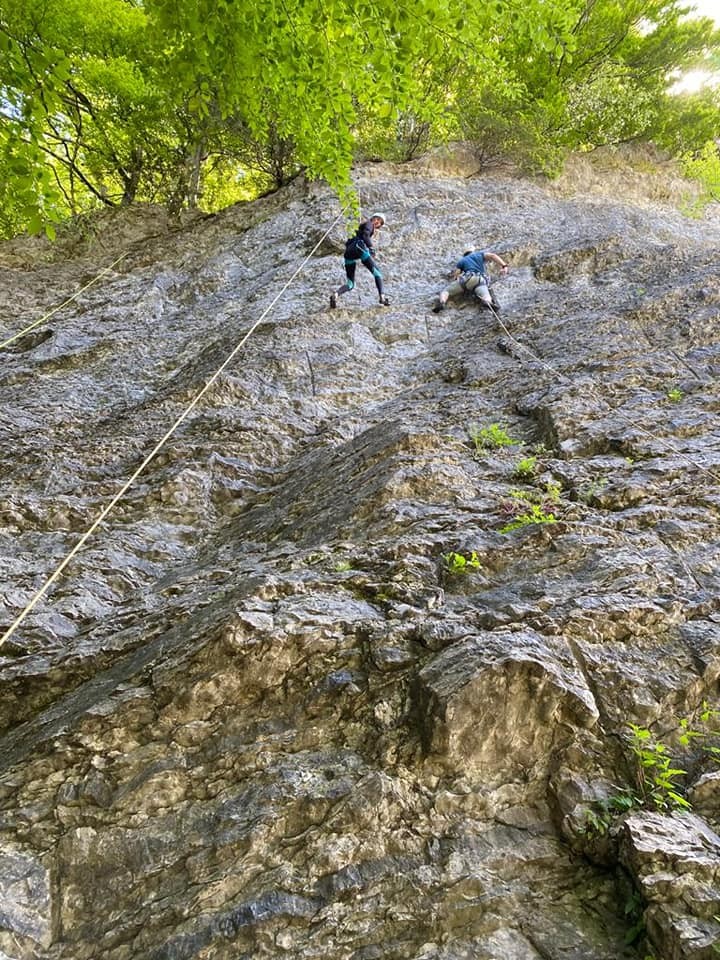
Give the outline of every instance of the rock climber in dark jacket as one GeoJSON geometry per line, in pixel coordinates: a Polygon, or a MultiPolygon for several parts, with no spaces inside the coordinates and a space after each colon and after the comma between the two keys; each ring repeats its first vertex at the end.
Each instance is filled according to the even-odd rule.
{"type": "Polygon", "coordinates": [[[366,220],[361,222],[355,235],[347,240],[345,247],[344,264],[347,279],[345,283],[330,295],[330,306],[334,309],[337,305],[337,297],[355,288],[355,274],[358,260],[372,273],[378,293],[380,305],[389,306],[389,299],[384,295],[382,273],[373,258],[375,251],[372,241],[374,235],[385,223],[385,215],[381,213],[375,213],[366,220]]]}

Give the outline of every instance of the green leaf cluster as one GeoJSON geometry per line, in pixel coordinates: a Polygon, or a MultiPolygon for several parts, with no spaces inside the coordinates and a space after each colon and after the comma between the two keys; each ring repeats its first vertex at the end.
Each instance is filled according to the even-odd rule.
{"type": "Polygon", "coordinates": [[[508,533],[526,526],[538,524],[549,524],[558,522],[554,514],[546,512],[542,505],[537,503],[527,504],[527,509],[515,516],[513,520],[500,529],[500,533],[508,533]]]}
{"type": "Polygon", "coordinates": [[[535,477],[538,469],[537,460],[537,456],[531,456],[520,459],[513,468],[513,475],[517,480],[530,481],[535,477]]]}
{"type": "Polygon", "coordinates": [[[511,437],[504,428],[498,424],[494,423],[484,427],[471,426],[469,429],[470,438],[474,444],[477,452],[481,452],[489,450],[500,449],[507,446],[517,445],[519,442],[511,437]]]}
{"type": "Polygon", "coordinates": [[[458,136],[473,142],[481,159],[509,158],[530,170],[557,174],[567,152],[648,136],[675,152],[698,158],[717,132],[720,108],[715,94],[676,97],[669,92],[679,70],[720,61],[718,33],[709,19],[686,18],[683,0],[507,0],[469,7],[454,0],[375,0],[366,6],[325,0],[6,0],[0,10],[0,171],[10,186],[0,203],[0,230],[7,235],[21,228],[39,229],[70,214],[137,201],[164,203],[172,210],[199,205],[209,210],[285,183],[300,173],[328,181],[343,197],[352,196],[351,164],[360,156],[405,160],[458,136]]]}
{"type": "Polygon", "coordinates": [[[462,553],[452,551],[443,555],[443,560],[447,571],[452,574],[465,574],[473,570],[479,570],[481,567],[480,561],[476,552],[472,551],[469,556],[462,553]]]}
{"type": "Polygon", "coordinates": [[[685,770],[674,766],[668,747],[660,740],[654,738],[648,729],[634,724],[630,724],[629,746],[636,762],[637,790],[644,804],[653,806],[658,810],[690,809],[691,805],[683,795],[678,779],[686,774],[685,770]]]}
{"type": "MultiPolygon", "coordinates": [[[[502,512],[512,518],[508,523],[501,527],[500,532],[504,534],[529,525],[556,523],[557,519],[553,510],[562,506],[562,488],[559,482],[550,477],[544,484],[537,489],[515,489],[510,491],[509,499],[505,500],[501,505],[502,512]]],[[[532,480],[531,476],[526,475],[519,478],[527,481],[532,480]]]]}
{"type": "Polygon", "coordinates": [[[704,147],[694,154],[683,154],[682,163],[686,173],[700,183],[702,190],[702,195],[700,199],[700,205],[712,201],[720,201],[720,153],[714,141],[709,141],[704,147]]]}

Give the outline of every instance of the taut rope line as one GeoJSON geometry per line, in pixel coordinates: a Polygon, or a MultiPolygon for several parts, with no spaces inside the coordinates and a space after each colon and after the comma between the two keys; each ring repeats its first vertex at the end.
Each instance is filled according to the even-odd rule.
{"type": "Polygon", "coordinates": [[[0,648],[9,639],[46,593],[52,584],[58,580],[61,574],[122,497],[126,494],[136,480],[217,380],[287,289],[303,269],[305,265],[345,213],[344,208],[260,316],[252,325],[225,360],[145,458],[140,465],[111,500],[65,558],[35,594],[0,639],[0,648]]]}
{"type": "Polygon", "coordinates": [[[47,320],[52,316],[70,303],[112,269],[123,259],[129,254],[125,252],[97,275],[63,302],[9,338],[4,341],[0,342],[0,349],[3,349],[33,329],[47,320]]]}
{"type": "MultiPolygon", "coordinates": [[[[622,414],[618,413],[619,417],[649,438],[661,442],[667,442],[676,455],[701,471],[707,474],[716,482],[720,482],[720,476],[677,449],[669,439],[656,436],[622,414]]],[[[559,376],[568,381],[572,382],[565,374],[554,368],[511,334],[492,306],[489,306],[499,324],[510,340],[555,376],[559,376]]],[[[467,47],[475,52],[479,52],[475,45],[462,40],[456,36],[437,29],[426,17],[420,17],[429,24],[432,30],[446,41],[459,47],[467,47]]],[[[472,61],[461,55],[460,60],[468,66],[474,67],[472,61]]],[[[696,377],[697,375],[684,359],[676,356],[675,357],[692,371],[696,377]]],[[[401,3],[399,5],[409,13],[409,8],[401,3]]],[[[597,393],[593,393],[597,398],[597,393]]]]}
{"type": "MultiPolygon", "coordinates": [[[[628,417],[616,410],[615,412],[617,416],[645,436],[660,443],[666,443],[676,455],[709,476],[716,482],[720,482],[720,477],[710,469],[690,457],[675,446],[671,438],[658,436],[647,430],[635,421],[631,421],[628,417]]],[[[537,355],[528,347],[512,335],[494,308],[490,304],[490,309],[499,325],[510,340],[552,374],[568,382],[573,383],[567,376],[537,355]]],[[[589,387],[596,399],[600,399],[593,387],[589,387]]]]}

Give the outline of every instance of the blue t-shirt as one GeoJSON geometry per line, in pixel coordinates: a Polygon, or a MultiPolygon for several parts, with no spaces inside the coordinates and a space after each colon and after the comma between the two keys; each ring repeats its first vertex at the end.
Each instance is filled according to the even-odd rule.
{"type": "Polygon", "coordinates": [[[456,268],[465,273],[475,273],[484,275],[485,271],[485,259],[484,254],[480,251],[475,251],[462,257],[456,264],[456,268]]]}

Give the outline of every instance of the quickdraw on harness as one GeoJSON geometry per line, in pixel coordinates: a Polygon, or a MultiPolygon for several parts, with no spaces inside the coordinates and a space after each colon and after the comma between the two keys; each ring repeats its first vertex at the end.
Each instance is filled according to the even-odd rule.
{"type": "Polygon", "coordinates": [[[458,281],[463,289],[467,291],[472,291],[478,286],[483,283],[489,287],[490,283],[489,278],[485,274],[469,271],[465,271],[458,277],[458,281]]]}

